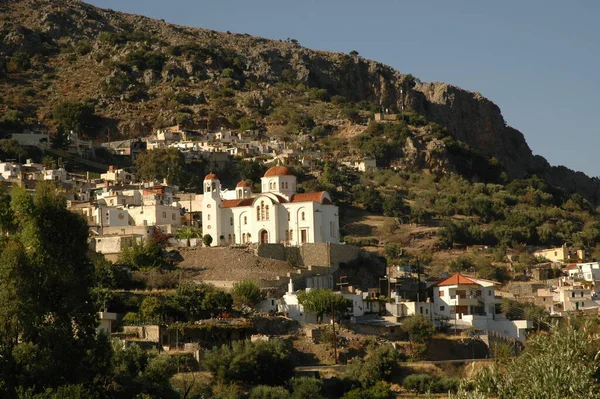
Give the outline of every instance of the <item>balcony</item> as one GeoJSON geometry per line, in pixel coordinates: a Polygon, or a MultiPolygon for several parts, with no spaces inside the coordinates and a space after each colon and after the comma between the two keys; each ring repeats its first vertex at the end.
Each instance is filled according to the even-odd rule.
{"type": "Polygon", "coordinates": [[[455,296],[450,296],[450,300],[447,302],[451,306],[479,306],[483,304],[481,296],[473,295],[453,295],[455,296]]]}

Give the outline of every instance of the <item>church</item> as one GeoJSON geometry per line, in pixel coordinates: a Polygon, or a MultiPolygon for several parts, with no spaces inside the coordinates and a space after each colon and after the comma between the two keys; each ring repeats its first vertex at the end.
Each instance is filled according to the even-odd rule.
{"type": "Polygon", "coordinates": [[[274,166],[267,170],[261,180],[261,194],[253,194],[250,184],[244,181],[239,182],[235,189],[235,199],[223,199],[219,178],[214,174],[208,174],[204,180],[204,188],[202,220],[203,234],[212,236],[212,246],[254,243],[280,243],[285,245],[298,246],[305,243],[320,243],[324,242],[339,243],[339,208],[332,203],[330,195],[326,192],[296,193],[297,179],[286,166],[274,166]]]}

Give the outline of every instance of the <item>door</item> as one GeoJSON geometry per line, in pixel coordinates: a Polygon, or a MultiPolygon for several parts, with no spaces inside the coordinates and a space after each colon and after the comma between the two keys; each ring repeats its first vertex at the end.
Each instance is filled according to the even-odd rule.
{"type": "Polygon", "coordinates": [[[265,244],[269,242],[268,237],[268,232],[266,230],[262,230],[260,233],[260,243],[265,244]]]}
{"type": "Polygon", "coordinates": [[[306,229],[302,229],[301,232],[301,243],[306,243],[307,241],[307,231],[306,229]]]}

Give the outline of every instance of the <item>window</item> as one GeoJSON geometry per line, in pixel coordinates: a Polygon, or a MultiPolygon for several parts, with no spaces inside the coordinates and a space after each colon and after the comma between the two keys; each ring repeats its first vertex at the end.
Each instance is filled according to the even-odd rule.
{"type": "Polygon", "coordinates": [[[572,297],[575,297],[575,292],[572,292],[572,297]]]}
{"type": "Polygon", "coordinates": [[[287,217],[288,223],[290,221],[291,217],[289,212],[288,211],[287,217]]]}
{"type": "Polygon", "coordinates": [[[228,241],[231,245],[232,241],[232,237],[230,233],[228,236],[228,241]]]}
{"type": "Polygon", "coordinates": [[[166,212],[162,212],[162,217],[164,218],[168,217],[166,215],[166,212]]]}
{"type": "Polygon", "coordinates": [[[305,219],[305,212],[302,212],[301,215],[301,220],[304,221],[305,219]]]}
{"type": "Polygon", "coordinates": [[[440,306],[440,311],[445,311],[445,306],[440,306]]]}
{"type": "Polygon", "coordinates": [[[209,214],[207,214],[207,220],[210,221],[211,219],[211,215],[209,214]]]}
{"type": "Polygon", "coordinates": [[[488,290],[488,295],[491,296],[492,296],[492,291],[490,290],[488,290]]]}
{"type": "Polygon", "coordinates": [[[265,211],[266,217],[266,218],[264,219],[269,220],[269,208],[268,204],[265,208],[266,212],[265,211]]]}
{"type": "Polygon", "coordinates": [[[232,216],[231,218],[230,216],[230,226],[233,226],[233,221],[234,221],[232,216]]]}
{"type": "Polygon", "coordinates": [[[206,206],[207,208],[211,208],[211,204],[207,204],[206,206]]]}
{"type": "Polygon", "coordinates": [[[260,206],[258,206],[256,207],[257,215],[257,220],[260,220],[260,206]]]}
{"type": "Polygon", "coordinates": [[[444,291],[443,290],[439,290],[439,296],[442,297],[444,296],[444,291]]]}
{"type": "Polygon", "coordinates": [[[242,243],[246,243],[246,233],[243,233],[242,236],[242,243]]]}
{"type": "Polygon", "coordinates": [[[289,230],[289,240],[292,241],[293,239],[293,230],[289,230]]]}
{"type": "Polygon", "coordinates": [[[583,291],[582,291],[580,296],[583,297],[584,295],[583,291]]]}
{"type": "Polygon", "coordinates": [[[284,187],[284,183],[282,182],[280,184],[282,190],[284,187]]]}
{"type": "Polygon", "coordinates": [[[247,218],[245,215],[243,219],[244,225],[247,225],[247,218]]]}

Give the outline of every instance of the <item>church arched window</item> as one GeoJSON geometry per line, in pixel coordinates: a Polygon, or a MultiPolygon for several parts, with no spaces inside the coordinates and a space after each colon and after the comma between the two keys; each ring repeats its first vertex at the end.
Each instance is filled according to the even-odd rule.
{"type": "Polygon", "coordinates": [[[261,201],[260,210],[260,220],[265,220],[265,208],[264,201],[261,201]]]}
{"type": "Polygon", "coordinates": [[[301,215],[301,220],[304,221],[305,219],[305,212],[302,212],[301,215]]]}
{"type": "Polygon", "coordinates": [[[230,217],[230,225],[233,226],[234,219],[232,218],[234,217],[230,217]]]}
{"type": "Polygon", "coordinates": [[[265,208],[265,220],[269,220],[269,207],[268,204],[265,208]]]}
{"type": "Polygon", "coordinates": [[[257,213],[257,220],[260,220],[260,206],[258,206],[256,207],[257,213]]]}
{"type": "Polygon", "coordinates": [[[247,225],[247,218],[245,215],[243,219],[244,225],[247,225]]]}

